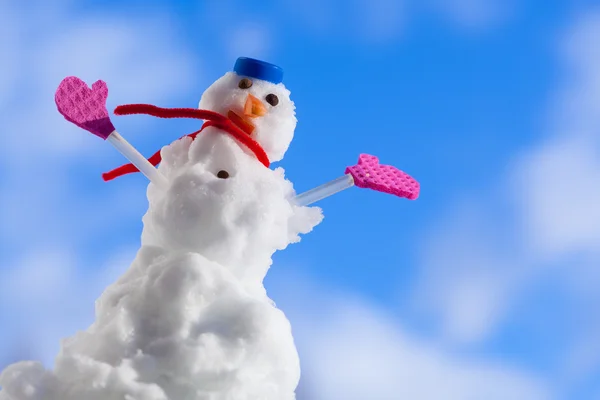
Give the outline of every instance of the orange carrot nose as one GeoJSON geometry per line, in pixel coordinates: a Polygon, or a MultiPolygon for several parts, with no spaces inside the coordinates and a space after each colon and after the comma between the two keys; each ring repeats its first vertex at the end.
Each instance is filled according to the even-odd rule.
{"type": "Polygon", "coordinates": [[[245,103],[244,110],[244,115],[250,118],[254,118],[263,116],[266,114],[267,110],[264,104],[256,97],[251,94],[248,94],[247,99],[245,103]]]}

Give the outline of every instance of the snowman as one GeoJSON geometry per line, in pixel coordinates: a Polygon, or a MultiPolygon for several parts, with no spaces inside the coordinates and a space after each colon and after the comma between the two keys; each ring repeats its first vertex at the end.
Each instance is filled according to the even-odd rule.
{"type": "Polygon", "coordinates": [[[147,190],[149,206],[144,218],[140,249],[127,271],[104,291],[96,303],[96,320],[90,327],[63,341],[53,369],[46,369],[41,363],[30,361],[13,364],[0,373],[0,400],[293,400],[300,375],[300,365],[289,321],[269,298],[262,283],[276,251],[300,240],[300,235],[309,232],[323,220],[321,209],[307,205],[354,185],[416,200],[420,185],[408,175],[392,166],[380,165],[376,157],[365,154],[341,177],[297,196],[282,168],[270,169],[271,162],[281,161],[291,142],[296,124],[295,107],[282,81],[282,68],[259,60],[240,57],[232,70],[206,89],[197,108],[168,109],[145,104],[123,105],[114,110],[116,115],[145,114],[165,118],[195,118],[205,120],[202,129],[172,142],[147,160],[114,129],[105,106],[108,91],[103,81],[94,82],[91,89],[77,77],[63,79],[55,97],[58,108],[67,120],[109,142],[132,162],[102,175],[106,181],[138,170],[151,180],[147,190]]]}
{"type": "MultiPolygon", "coordinates": [[[[153,164],[161,163],[157,171],[166,178],[167,185],[150,185],[148,192],[151,212],[144,217],[143,244],[199,253],[235,272],[240,280],[249,285],[249,290],[264,292],[262,281],[271,263],[272,254],[299,240],[298,234],[307,233],[322,220],[321,209],[316,207],[299,207],[292,201],[295,194],[292,183],[285,179],[283,168],[269,169],[270,163],[282,160],[293,138],[296,125],[295,107],[290,97],[290,91],[282,84],[283,72],[279,66],[251,58],[239,57],[233,69],[215,82],[202,95],[198,110],[182,109],[167,109],[144,105],[128,105],[116,107],[115,114],[122,115],[145,113],[161,117],[194,117],[206,120],[202,128],[162,149],[150,159],[153,164]],[[289,229],[289,235],[282,235],[282,229],[289,229]],[[161,228],[168,224],[169,228],[176,226],[174,230],[161,228]],[[266,245],[270,250],[262,250],[266,245]]],[[[103,176],[108,180],[137,170],[133,163],[117,168],[103,176]]]]}
{"type": "MultiPolygon", "coordinates": [[[[300,365],[289,321],[268,297],[263,284],[274,252],[300,240],[299,235],[310,232],[323,219],[320,208],[300,206],[293,202],[294,190],[281,168],[270,169],[270,163],[282,159],[292,140],[296,123],[294,103],[282,82],[282,70],[275,65],[248,58],[239,58],[232,72],[224,75],[205,91],[197,109],[166,109],[145,105],[122,106],[115,111],[121,114],[145,113],[163,117],[195,116],[207,120],[201,130],[167,145],[149,161],[157,167],[161,182],[148,185],[149,208],[144,217],[141,247],[129,269],[103,293],[96,303],[96,319],[93,325],[63,342],[53,370],[47,370],[38,362],[24,362],[9,366],[0,377],[0,400],[293,400],[300,375],[300,365]]],[[[104,176],[108,180],[138,169],[132,165],[125,165],[104,176]]]]}

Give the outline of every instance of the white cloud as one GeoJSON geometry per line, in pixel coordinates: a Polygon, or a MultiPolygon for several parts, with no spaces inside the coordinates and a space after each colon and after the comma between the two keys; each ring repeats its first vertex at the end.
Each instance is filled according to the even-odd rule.
{"type": "Polygon", "coordinates": [[[540,253],[552,256],[581,251],[598,252],[600,239],[600,188],[600,58],[600,52],[595,44],[600,40],[600,13],[583,15],[565,37],[563,46],[568,66],[572,72],[568,85],[560,95],[553,113],[557,116],[550,121],[557,127],[550,139],[520,158],[516,164],[513,175],[517,184],[514,192],[522,194],[518,200],[522,203],[522,215],[534,246],[540,253]]]}
{"type": "Polygon", "coordinates": [[[232,67],[229,63],[241,56],[247,56],[265,60],[269,58],[274,48],[279,44],[276,29],[278,16],[270,15],[261,15],[251,3],[243,3],[227,0],[203,4],[198,13],[199,27],[197,33],[197,40],[201,42],[208,41],[210,46],[214,46],[213,56],[224,57],[227,61],[225,65],[228,69],[232,67]]]}
{"type": "Polygon", "coordinates": [[[320,0],[307,0],[302,2],[294,0],[283,0],[282,2],[285,6],[285,10],[288,14],[286,18],[292,17],[294,22],[300,22],[307,29],[314,33],[321,34],[328,34],[331,30],[331,26],[339,13],[336,9],[339,3],[337,0],[328,1],[320,0]]]}
{"type": "Polygon", "coordinates": [[[116,251],[114,256],[104,261],[88,265],[87,272],[82,271],[81,264],[86,261],[80,257],[76,257],[66,248],[36,249],[35,254],[25,256],[4,272],[0,287],[0,303],[5,305],[3,320],[11,320],[10,332],[25,332],[25,334],[17,337],[9,335],[0,341],[0,362],[17,349],[28,349],[29,355],[50,365],[58,352],[61,340],[84,328],[93,321],[95,301],[109,284],[115,281],[129,266],[135,255],[134,247],[122,247],[116,251]]]}
{"type": "MultiPolygon", "coordinates": [[[[58,112],[54,103],[54,92],[63,78],[70,75],[79,76],[90,84],[100,78],[109,84],[109,111],[117,104],[135,102],[166,104],[171,100],[189,92],[199,80],[195,59],[184,45],[180,45],[167,13],[141,12],[128,16],[109,13],[73,13],[72,2],[61,1],[50,4],[21,4],[17,2],[0,2],[0,49],[4,60],[0,67],[0,113],[3,117],[3,156],[0,160],[2,175],[0,182],[0,238],[8,250],[0,257],[3,273],[0,298],[0,325],[10,324],[10,332],[1,333],[0,359],[7,359],[15,340],[22,341],[35,357],[50,363],[58,348],[61,339],[92,320],[93,302],[108,282],[102,275],[81,276],[83,270],[93,269],[97,262],[82,269],[82,263],[90,264],[81,248],[97,248],[99,241],[119,229],[125,229],[141,217],[131,204],[143,204],[145,199],[144,180],[138,180],[124,188],[117,185],[108,186],[92,195],[88,188],[103,184],[99,174],[125,161],[115,150],[100,140],[66,122],[58,112]],[[95,168],[85,183],[76,176],[91,166],[95,168]],[[9,337],[11,332],[26,332],[27,335],[9,337]]],[[[116,121],[121,132],[135,144],[136,137],[147,138],[146,126],[134,118],[116,121]]],[[[109,244],[106,252],[119,251],[109,244]]]]}
{"type": "Polygon", "coordinates": [[[281,295],[275,296],[283,309],[291,317],[295,336],[301,351],[301,358],[307,381],[303,385],[303,390],[309,395],[322,400],[333,400],[376,399],[380,400],[415,399],[495,399],[528,400],[552,398],[548,385],[533,375],[516,367],[480,358],[450,352],[442,346],[420,340],[400,326],[390,315],[359,298],[324,287],[318,287],[305,278],[290,276],[274,283],[274,291],[281,295]]]}
{"type": "MultiPolygon", "coordinates": [[[[7,36],[18,40],[2,55],[9,60],[15,60],[16,68],[3,69],[5,79],[13,84],[13,92],[2,92],[5,100],[1,109],[3,117],[4,146],[11,151],[5,151],[0,162],[3,168],[3,182],[0,211],[11,224],[3,224],[0,233],[13,237],[18,230],[34,231],[35,224],[42,225],[48,215],[67,217],[69,212],[65,205],[73,196],[73,181],[67,178],[67,173],[86,167],[95,159],[104,158],[113,162],[103,164],[105,169],[124,161],[117,152],[99,139],[66,122],[56,109],[53,95],[62,78],[71,75],[80,76],[90,84],[98,79],[107,80],[109,87],[109,110],[118,103],[133,102],[166,103],[170,98],[189,91],[198,78],[193,59],[186,49],[178,46],[165,15],[142,14],[130,19],[99,14],[85,15],[71,15],[66,3],[56,2],[53,7],[45,6],[44,13],[29,15],[26,7],[9,8],[10,4],[2,3],[0,27],[13,29],[7,36]],[[19,220],[33,222],[23,224],[19,220]]],[[[118,123],[119,129],[129,139],[143,136],[137,119],[120,119],[118,123]]],[[[100,170],[94,178],[100,182],[100,170]]],[[[86,197],[77,196],[81,203],[86,197]]]]}
{"type": "MultiPolygon", "coordinates": [[[[581,321],[563,332],[559,344],[551,349],[558,362],[553,366],[561,377],[569,370],[577,370],[580,375],[589,374],[600,365],[600,353],[591,349],[583,358],[572,344],[598,333],[594,327],[600,321],[594,311],[600,307],[599,243],[600,239],[600,155],[597,150],[600,143],[600,73],[597,47],[590,44],[600,42],[600,12],[593,16],[589,14],[576,21],[567,35],[566,65],[569,74],[549,114],[547,136],[544,140],[515,157],[504,177],[490,180],[500,183],[450,209],[448,217],[439,224],[424,246],[422,271],[415,299],[415,313],[424,312],[424,318],[439,322],[439,335],[455,345],[479,345],[494,337],[508,321],[533,317],[523,315],[523,301],[533,301],[531,294],[543,289],[549,281],[554,291],[549,295],[565,307],[554,311],[552,321],[545,322],[557,328],[570,319],[581,321]],[[580,368],[564,367],[576,363],[580,368]]],[[[538,341],[525,331],[521,334],[525,340],[538,341]]]]}
{"type": "Polygon", "coordinates": [[[228,46],[228,56],[232,59],[242,56],[246,56],[261,59],[268,59],[271,51],[273,38],[273,34],[267,26],[268,25],[258,22],[253,22],[249,21],[247,22],[238,24],[234,29],[230,36],[226,41],[228,46]]]}
{"type": "Polygon", "coordinates": [[[566,355],[564,365],[565,380],[571,384],[583,382],[595,373],[600,370],[600,342],[598,338],[600,334],[600,324],[597,324],[581,334],[573,343],[566,355]]]}
{"type": "MultiPolygon", "coordinates": [[[[531,243],[531,249],[538,252],[542,258],[561,256],[566,253],[585,251],[599,251],[600,235],[600,181],[600,156],[592,141],[573,132],[552,139],[529,154],[525,155],[514,172],[518,196],[517,201],[521,201],[522,215],[531,243]]],[[[600,91],[597,98],[600,102],[600,91]]]]}
{"type": "Polygon", "coordinates": [[[10,4],[6,4],[4,7],[0,6],[3,13],[2,23],[0,25],[0,54],[5,55],[0,66],[0,110],[6,101],[6,94],[12,92],[15,87],[15,83],[13,79],[17,72],[19,60],[17,56],[18,46],[18,29],[17,20],[14,15],[14,12],[10,4]]]}
{"type": "Polygon", "coordinates": [[[452,22],[465,29],[478,31],[485,29],[493,28],[504,22],[511,17],[515,11],[516,6],[516,2],[512,0],[432,0],[435,7],[452,22]]]}
{"type": "Polygon", "coordinates": [[[355,23],[358,28],[357,31],[370,41],[383,42],[396,38],[400,33],[404,25],[404,22],[406,9],[404,0],[355,0],[355,4],[353,16],[356,22],[355,23]]]}
{"type": "Polygon", "coordinates": [[[497,205],[487,197],[483,200],[474,195],[457,203],[452,209],[452,213],[440,222],[439,226],[429,232],[420,251],[421,259],[416,285],[412,288],[414,312],[418,319],[425,320],[442,334],[445,340],[461,344],[473,344],[485,342],[504,319],[511,303],[513,293],[521,288],[516,284],[522,277],[522,265],[524,261],[502,232],[502,225],[494,215],[497,205]]]}
{"type": "Polygon", "coordinates": [[[368,44],[388,42],[397,38],[403,27],[406,13],[405,0],[328,0],[324,1],[310,0],[300,2],[291,0],[283,0],[283,10],[274,9],[277,15],[276,20],[285,14],[285,20],[281,18],[278,22],[284,24],[299,23],[304,31],[331,39],[332,38],[347,38],[368,44]]]}
{"type": "Polygon", "coordinates": [[[121,102],[165,102],[169,97],[189,91],[197,81],[197,72],[187,51],[178,46],[166,22],[158,20],[151,15],[146,18],[129,19],[107,15],[82,16],[74,20],[65,10],[64,15],[58,15],[52,22],[54,29],[50,35],[43,31],[35,32],[20,43],[17,53],[10,56],[24,61],[19,66],[19,73],[11,75],[11,80],[19,83],[22,90],[13,93],[14,106],[6,108],[11,111],[12,118],[5,118],[3,122],[5,129],[16,133],[10,137],[15,150],[26,149],[37,157],[45,156],[60,159],[64,156],[71,156],[82,150],[93,156],[92,146],[100,146],[98,139],[68,124],[56,110],[54,103],[54,92],[63,78],[70,75],[79,76],[89,84],[100,78],[108,82],[109,89],[109,109],[121,102]]]}
{"type": "Polygon", "coordinates": [[[440,14],[458,28],[479,33],[484,30],[495,28],[509,20],[517,11],[517,3],[513,0],[429,0],[421,2],[414,2],[403,0],[330,0],[324,1],[310,0],[301,2],[288,0],[283,2],[287,16],[295,23],[300,22],[303,27],[313,33],[329,37],[349,37],[370,45],[374,43],[388,43],[396,39],[403,33],[405,25],[409,24],[420,12],[440,14]]]}
{"type": "Polygon", "coordinates": [[[30,305],[42,304],[56,298],[56,294],[65,291],[68,278],[74,272],[72,258],[68,252],[62,252],[56,249],[39,249],[34,253],[25,255],[25,259],[0,281],[0,290],[2,302],[19,303],[34,303],[30,305]]]}

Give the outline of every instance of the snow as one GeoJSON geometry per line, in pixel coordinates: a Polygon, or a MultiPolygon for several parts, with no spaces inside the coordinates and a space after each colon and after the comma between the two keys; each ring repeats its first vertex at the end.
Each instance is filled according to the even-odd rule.
{"type": "MultiPolygon", "coordinates": [[[[289,321],[268,297],[262,282],[272,262],[272,253],[300,240],[299,235],[310,232],[322,219],[321,209],[314,207],[297,207],[291,200],[295,194],[292,184],[286,180],[282,169],[267,169],[228,134],[209,126],[194,141],[187,137],[162,148],[163,160],[159,169],[169,181],[168,187],[160,188],[150,184],[147,191],[149,207],[145,216],[140,249],[126,273],[104,291],[96,303],[96,321],[88,328],[63,341],[53,369],[47,369],[39,362],[21,362],[8,367],[0,376],[1,400],[293,400],[300,375],[300,364],[289,321]],[[219,171],[228,171],[228,179],[218,178],[219,171]]],[[[268,114],[256,120],[255,136],[273,159],[282,157],[290,143],[296,122],[288,92],[283,85],[255,82],[251,92],[262,100],[267,93],[276,93],[280,101],[277,107],[268,106],[268,114]]],[[[230,73],[216,82],[203,96],[199,107],[224,112],[220,107],[241,107],[247,94],[237,87],[238,77],[230,73]]]]}

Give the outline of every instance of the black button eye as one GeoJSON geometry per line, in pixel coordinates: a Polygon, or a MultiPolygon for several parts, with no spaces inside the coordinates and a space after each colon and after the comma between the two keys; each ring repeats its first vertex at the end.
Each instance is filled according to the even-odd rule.
{"type": "Polygon", "coordinates": [[[253,84],[251,80],[247,78],[244,78],[240,80],[238,86],[241,89],[246,89],[250,88],[253,84]]]}
{"type": "Polygon", "coordinates": [[[271,106],[277,106],[279,102],[278,97],[274,94],[268,94],[265,99],[271,106]]]}
{"type": "Polygon", "coordinates": [[[217,174],[217,177],[221,179],[226,179],[230,176],[228,172],[224,170],[220,170],[217,174]]]}

